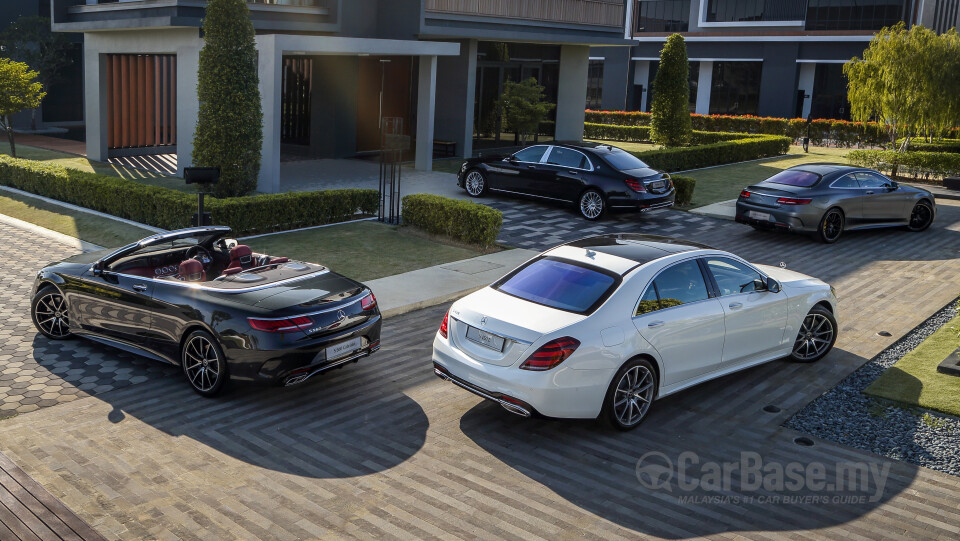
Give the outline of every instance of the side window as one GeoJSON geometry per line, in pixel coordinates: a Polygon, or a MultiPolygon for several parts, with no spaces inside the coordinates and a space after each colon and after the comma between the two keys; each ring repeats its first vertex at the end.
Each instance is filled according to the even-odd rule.
{"type": "Polygon", "coordinates": [[[766,289],[761,275],[749,267],[737,261],[728,258],[713,257],[704,259],[719,287],[721,296],[732,295],[756,291],[762,291],[766,289]]]}
{"type": "Polygon", "coordinates": [[[696,260],[689,260],[677,264],[661,272],[655,280],[655,284],[659,298],[661,309],[705,300],[709,298],[708,290],[702,273],[696,260]]]}
{"type": "Polygon", "coordinates": [[[847,174],[832,183],[833,188],[858,188],[859,184],[857,180],[853,174],[847,174]]]}
{"type": "Polygon", "coordinates": [[[549,156],[547,163],[553,165],[564,167],[587,169],[590,167],[584,154],[574,150],[560,147],[554,147],[549,156]]]}
{"type": "Polygon", "coordinates": [[[518,162],[539,163],[548,147],[543,145],[537,145],[522,150],[514,154],[513,156],[518,162]]]}
{"type": "Polygon", "coordinates": [[[889,184],[888,180],[876,174],[859,172],[856,173],[859,183],[862,188],[881,188],[889,184]]]}
{"type": "Polygon", "coordinates": [[[660,309],[660,305],[656,289],[655,284],[651,283],[643,296],[640,300],[635,315],[637,316],[656,311],[660,309]]]}

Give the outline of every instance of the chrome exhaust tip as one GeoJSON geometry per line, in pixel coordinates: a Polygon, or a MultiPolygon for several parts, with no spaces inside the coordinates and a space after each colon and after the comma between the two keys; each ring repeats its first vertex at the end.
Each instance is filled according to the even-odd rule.
{"type": "Polygon", "coordinates": [[[288,387],[297,385],[304,382],[309,378],[309,374],[301,374],[289,378],[285,381],[284,386],[288,387]]]}
{"type": "Polygon", "coordinates": [[[506,410],[511,413],[527,418],[531,416],[531,412],[517,405],[503,400],[499,400],[500,405],[506,410]]]}

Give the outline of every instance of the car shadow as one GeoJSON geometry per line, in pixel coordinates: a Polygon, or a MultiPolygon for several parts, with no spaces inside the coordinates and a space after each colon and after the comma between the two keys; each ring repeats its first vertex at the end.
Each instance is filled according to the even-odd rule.
{"type": "Polygon", "coordinates": [[[147,360],[82,339],[52,342],[38,335],[34,342],[36,362],[72,386],[90,384],[85,391],[111,406],[107,418],[111,423],[142,422],[171,436],[188,438],[255,467],[311,478],[340,478],[360,476],[387,470],[409,459],[423,447],[430,422],[418,403],[404,394],[398,384],[379,377],[392,364],[389,358],[374,356],[289,388],[233,381],[217,398],[203,398],[192,391],[178,367],[147,360]],[[101,369],[98,386],[76,369],[77,364],[101,369]],[[117,373],[125,375],[122,381],[111,380],[117,373]],[[375,371],[369,364],[379,363],[375,371]]]}
{"type": "MultiPolygon", "coordinates": [[[[531,482],[539,483],[571,504],[624,528],[647,535],[677,539],[731,532],[815,530],[842,524],[865,516],[910,487],[919,467],[809,437],[779,425],[792,414],[787,408],[774,415],[761,410],[764,402],[797,375],[792,362],[778,361],[703,384],[657,401],[643,425],[628,433],[609,429],[595,421],[574,421],[537,418],[525,419],[510,414],[488,400],[478,404],[461,417],[460,428],[469,439],[531,482]],[[759,388],[745,401],[744,393],[768,380],[771,393],[759,388]]],[[[785,396],[801,394],[798,386],[810,383],[797,381],[785,396]]]]}

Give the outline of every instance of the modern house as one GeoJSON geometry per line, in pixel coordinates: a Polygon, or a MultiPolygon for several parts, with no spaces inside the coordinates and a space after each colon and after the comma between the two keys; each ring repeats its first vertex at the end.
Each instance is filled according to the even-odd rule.
{"type": "Polygon", "coordinates": [[[591,55],[603,71],[602,108],[621,110],[649,110],[651,84],[655,76],[660,52],[667,37],[678,32],[685,36],[690,64],[690,111],[702,114],[743,114],[780,117],[850,118],[842,63],[861,55],[876,31],[903,21],[908,27],[918,23],[942,33],[956,26],[960,17],[960,0],[631,0],[628,15],[632,37],[636,44],[628,55],[618,49],[595,49],[591,55]],[[628,72],[628,84],[608,84],[607,69],[620,73],[625,67],[628,72]]]}
{"type": "MultiPolygon", "coordinates": [[[[536,77],[556,106],[554,122],[543,136],[578,140],[582,135],[591,46],[618,46],[626,52],[633,43],[625,38],[628,0],[248,0],[259,52],[259,75],[264,127],[263,159],[258,189],[265,192],[279,192],[281,154],[341,159],[379,150],[381,120],[389,119],[390,127],[411,140],[417,168],[431,170],[435,141],[454,155],[471,156],[475,148],[512,144],[492,110],[505,81],[536,77]]],[[[95,159],[149,153],[176,153],[179,172],[190,163],[198,106],[196,94],[198,55],[203,44],[202,25],[206,2],[201,0],[52,0],[53,30],[84,34],[84,86],[88,156],[95,159]]]]}

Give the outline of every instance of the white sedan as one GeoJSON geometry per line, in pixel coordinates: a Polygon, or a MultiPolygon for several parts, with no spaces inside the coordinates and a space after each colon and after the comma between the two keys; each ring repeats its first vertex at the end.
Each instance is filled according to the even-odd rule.
{"type": "Polygon", "coordinates": [[[783,357],[804,363],[819,360],[831,350],[837,338],[836,299],[832,287],[817,279],[780,268],[751,264],[732,254],[693,243],[654,236],[621,234],[592,237],[551,249],[525,263],[495,283],[452,304],[433,342],[433,367],[438,376],[524,417],[536,413],[549,417],[599,418],[622,430],[635,428],[646,416],[653,401],[699,383],[783,357]]]}

